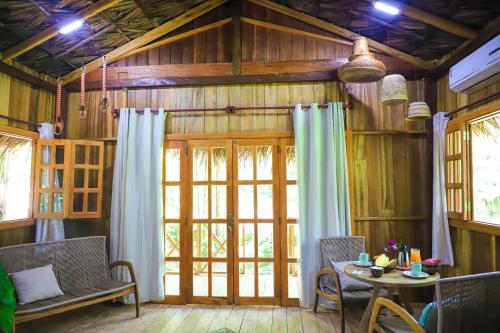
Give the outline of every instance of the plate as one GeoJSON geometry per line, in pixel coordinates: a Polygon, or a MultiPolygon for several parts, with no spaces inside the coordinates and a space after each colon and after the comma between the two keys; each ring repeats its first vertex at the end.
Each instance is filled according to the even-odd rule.
{"type": "Polygon", "coordinates": [[[421,272],[420,275],[416,276],[412,275],[411,271],[403,271],[403,275],[410,278],[417,279],[423,279],[429,277],[429,274],[424,272],[421,272]]]}
{"type": "Polygon", "coordinates": [[[358,262],[360,261],[356,261],[353,263],[355,266],[362,267],[371,267],[372,265],[372,263],[370,262],[364,263],[358,262]]]}

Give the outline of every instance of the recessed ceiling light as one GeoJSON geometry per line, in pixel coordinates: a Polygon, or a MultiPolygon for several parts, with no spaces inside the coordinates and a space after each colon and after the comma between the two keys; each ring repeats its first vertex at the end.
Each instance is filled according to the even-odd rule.
{"type": "Polygon", "coordinates": [[[374,4],[374,6],[376,9],[388,14],[392,15],[396,15],[400,12],[398,8],[396,7],[380,1],[375,1],[374,4]]]}
{"type": "Polygon", "coordinates": [[[83,25],[83,21],[84,20],[81,19],[73,21],[59,29],[59,32],[63,34],[67,34],[79,28],[83,25]]]}

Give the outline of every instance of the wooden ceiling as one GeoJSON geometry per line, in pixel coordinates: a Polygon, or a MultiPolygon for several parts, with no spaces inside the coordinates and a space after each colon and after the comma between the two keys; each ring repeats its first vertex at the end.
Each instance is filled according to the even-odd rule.
{"type": "MultiPolygon", "coordinates": [[[[86,0],[7,0],[0,2],[0,50],[4,61],[13,59],[39,72],[56,77],[64,76],[73,79],[83,64],[90,64],[92,69],[100,66],[103,55],[112,55],[111,62],[118,59],[140,47],[177,34],[183,24],[192,20],[192,15],[201,16],[226,1],[178,0],[86,0]],[[57,29],[70,19],[76,17],[85,18],[83,28],[67,35],[58,34],[57,29]],[[208,2],[204,11],[196,9],[208,2]]],[[[253,16],[265,18],[260,22],[273,23],[266,12],[275,11],[306,23],[331,34],[348,40],[357,35],[362,35],[371,38],[370,46],[384,53],[404,59],[410,64],[429,70],[467,40],[474,39],[483,28],[500,15],[500,6],[497,1],[485,0],[466,1],[462,0],[415,0],[399,2],[402,14],[392,17],[376,11],[370,0],[282,0],[278,1],[260,0],[249,0],[257,5],[263,14],[253,16]]],[[[231,17],[231,10],[226,17],[217,17],[207,25],[231,17]]],[[[292,30],[298,27],[288,26],[292,30]]]]}

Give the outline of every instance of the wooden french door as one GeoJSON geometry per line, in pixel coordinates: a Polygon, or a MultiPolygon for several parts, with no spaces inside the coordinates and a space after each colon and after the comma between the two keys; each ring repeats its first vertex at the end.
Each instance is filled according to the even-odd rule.
{"type": "Polygon", "coordinates": [[[165,145],[164,171],[165,279],[166,303],[268,304],[297,305],[297,249],[295,161],[293,139],[277,139],[227,139],[205,140],[169,141],[165,145]]]}

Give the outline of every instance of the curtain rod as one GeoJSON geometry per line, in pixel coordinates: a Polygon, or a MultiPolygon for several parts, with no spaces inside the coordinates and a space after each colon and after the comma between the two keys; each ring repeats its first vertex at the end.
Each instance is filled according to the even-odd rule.
{"type": "Polygon", "coordinates": [[[15,122],[27,124],[35,127],[36,128],[40,127],[39,126],[39,124],[34,122],[24,120],[8,116],[2,115],[0,115],[0,118],[6,119],[10,121],[15,121],[15,122]]]}
{"type": "MultiPolygon", "coordinates": [[[[295,105],[262,106],[254,106],[238,107],[229,105],[225,107],[207,108],[196,108],[174,109],[165,109],[166,113],[194,112],[224,111],[227,113],[235,113],[236,111],[249,110],[266,110],[270,109],[274,110],[279,109],[291,110],[295,108],[295,105]]],[[[119,116],[120,109],[115,109],[110,112],[116,117],[119,116]]],[[[323,108],[328,107],[328,104],[318,104],[318,107],[323,108]]],[[[350,104],[342,103],[344,108],[349,108],[352,106],[350,104]]],[[[144,113],[144,109],[136,109],[136,113],[144,113]]],[[[151,112],[158,113],[158,109],[151,109],[151,112]]],[[[302,108],[310,108],[310,105],[302,105],[302,108]]]]}
{"type": "Polygon", "coordinates": [[[447,114],[444,116],[449,118],[451,117],[457,113],[464,110],[472,107],[485,102],[499,95],[500,95],[500,90],[496,92],[482,98],[478,100],[465,105],[453,111],[447,113],[447,114]]]}

